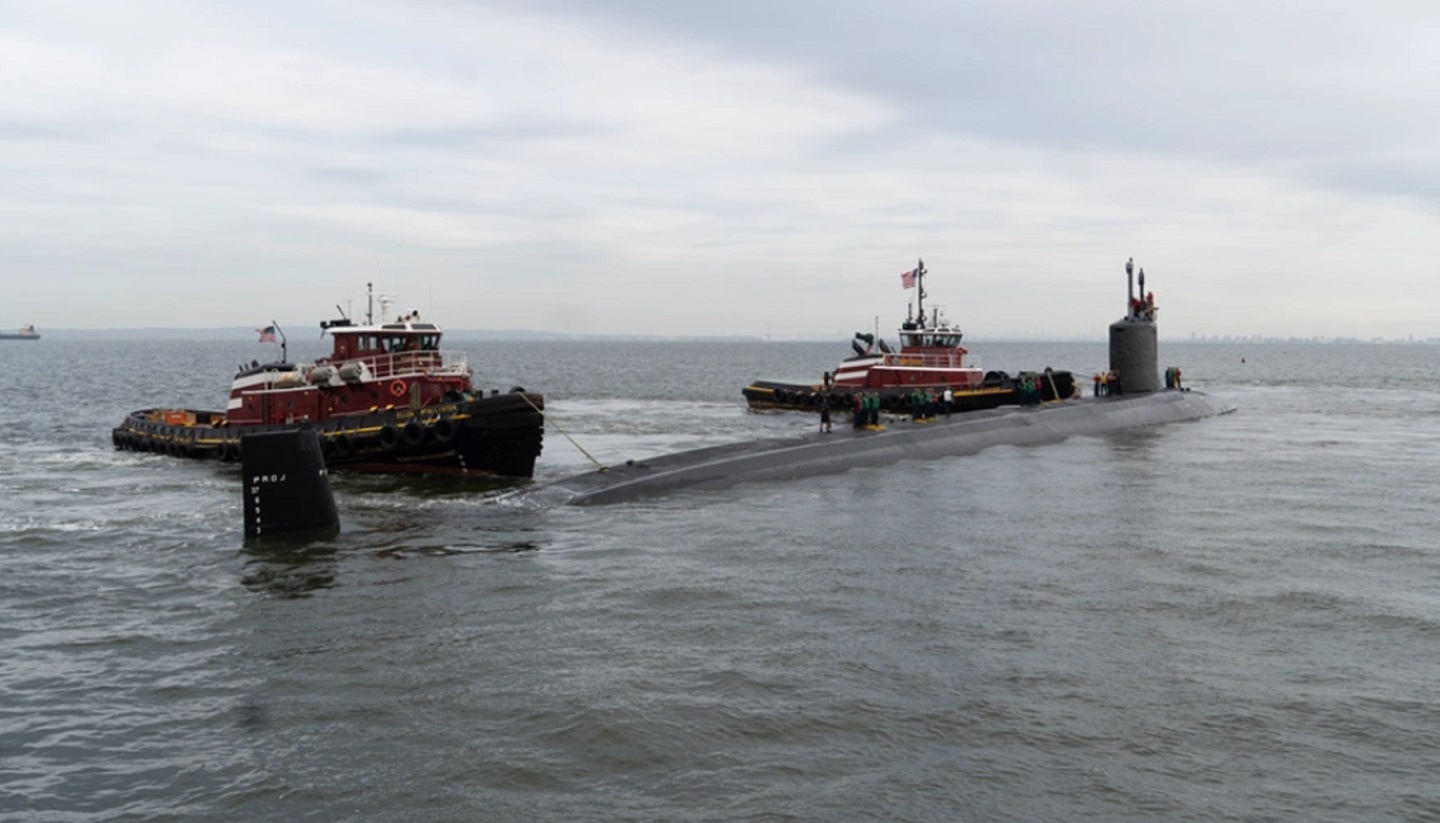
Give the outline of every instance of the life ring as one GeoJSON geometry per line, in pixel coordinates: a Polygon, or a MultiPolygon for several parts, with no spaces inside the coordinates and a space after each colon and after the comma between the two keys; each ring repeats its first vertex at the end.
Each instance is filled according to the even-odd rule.
{"type": "Polygon", "coordinates": [[[380,430],[377,436],[380,444],[387,451],[394,450],[398,445],[400,441],[400,432],[398,428],[392,424],[386,424],[380,430]]]}
{"type": "Polygon", "coordinates": [[[433,434],[436,441],[442,444],[448,443],[456,437],[457,430],[457,426],[455,422],[452,418],[440,418],[435,421],[432,427],[433,434]]]}
{"type": "Polygon", "coordinates": [[[402,397],[408,388],[404,380],[396,379],[389,386],[389,391],[392,396],[398,398],[402,397]]]}
{"type": "Polygon", "coordinates": [[[410,420],[405,425],[401,431],[401,435],[404,442],[407,447],[413,447],[418,446],[424,441],[426,434],[426,429],[417,420],[410,420]]]}

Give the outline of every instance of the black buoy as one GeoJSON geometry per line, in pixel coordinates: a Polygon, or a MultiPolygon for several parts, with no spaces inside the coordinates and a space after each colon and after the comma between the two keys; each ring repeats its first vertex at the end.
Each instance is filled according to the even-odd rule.
{"type": "Polygon", "coordinates": [[[246,434],[241,437],[245,537],[256,538],[301,532],[334,533],[339,531],[339,518],[316,432],[308,427],[289,431],[246,434]]]}

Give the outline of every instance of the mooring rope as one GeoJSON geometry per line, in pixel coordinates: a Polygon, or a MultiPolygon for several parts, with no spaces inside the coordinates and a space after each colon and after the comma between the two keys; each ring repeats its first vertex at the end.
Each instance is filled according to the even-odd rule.
{"type": "Polygon", "coordinates": [[[606,471],[606,467],[597,460],[557,424],[550,420],[543,410],[538,407],[528,396],[525,392],[518,392],[528,405],[538,413],[547,424],[553,427],[564,436],[583,454],[593,463],[594,463],[600,472],[606,471]]]}

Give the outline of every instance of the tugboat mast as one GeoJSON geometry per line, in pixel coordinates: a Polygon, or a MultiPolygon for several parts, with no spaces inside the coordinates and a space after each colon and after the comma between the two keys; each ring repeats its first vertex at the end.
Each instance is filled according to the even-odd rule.
{"type": "Polygon", "coordinates": [[[916,277],[917,293],[918,321],[923,328],[926,322],[926,317],[923,302],[926,295],[924,284],[924,279],[926,272],[922,259],[917,259],[916,277]]]}
{"type": "Polygon", "coordinates": [[[380,324],[389,323],[388,312],[389,305],[395,301],[396,297],[395,293],[383,293],[377,294],[373,292],[373,283],[367,281],[367,304],[366,325],[371,326],[375,325],[373,313],[376,300],[380,301],[381,309],[381,317],[380,324]]]}

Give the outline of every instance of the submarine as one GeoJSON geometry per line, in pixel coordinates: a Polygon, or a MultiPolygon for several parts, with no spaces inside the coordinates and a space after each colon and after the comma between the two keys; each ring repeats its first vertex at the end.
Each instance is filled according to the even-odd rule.
{"type": "Polygon", "coordinates": [[[903,460],[963,456],[1001,445],[1034,445],[1057,442],[1073,437],[1200,419],[1235,411],[1219,398],[1181,387],[1177,370],[1166,370],[1163,389],[1159,375],[1156,310],[1153,293],[1145,293],[1144,270],[1140,270],[1137,296],[1133,258],[1126,265],[1128,297],[1125,315],[1109,327],[1109,374],[1095,396],[1083,397],[1077,389],[1061,399],[1028,405],[968,411],[920,420],[889,419],[886,426],[867,426],[711,446],[604,467],[504,496],[534,504],[584,506],[624,503],[690,488],[723,488],[743,483],[792,480],[818,475],[892,464],[903,460]]]}

